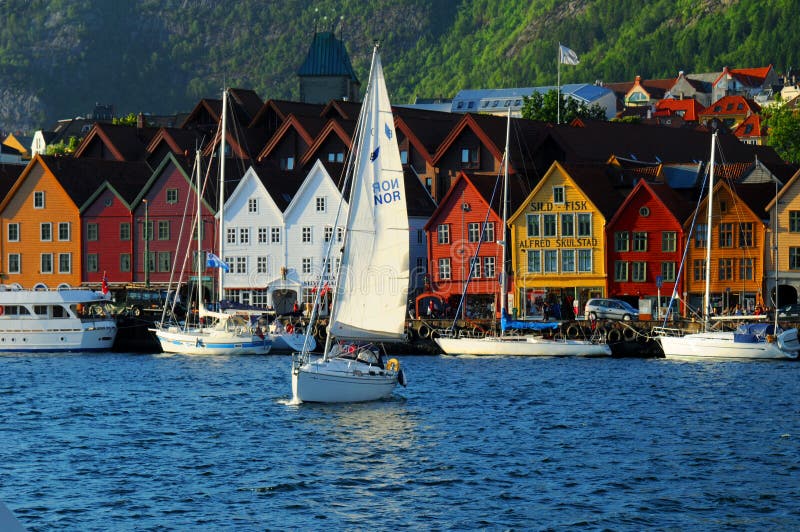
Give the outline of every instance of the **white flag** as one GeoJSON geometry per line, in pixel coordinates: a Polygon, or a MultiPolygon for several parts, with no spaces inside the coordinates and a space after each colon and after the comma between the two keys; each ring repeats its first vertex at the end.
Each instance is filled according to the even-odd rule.
{"type": "Polygon", "coordinates": [[[579,65],[579,60],[577,55],[574,51],[567,47],[559,44],[559,57],[560,63],[570,65],[579,65]]]}

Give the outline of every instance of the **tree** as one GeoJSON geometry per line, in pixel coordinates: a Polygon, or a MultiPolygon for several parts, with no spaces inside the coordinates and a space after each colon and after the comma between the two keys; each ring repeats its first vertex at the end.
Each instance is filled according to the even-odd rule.
{"type": "Polygon", "coordinates": [[[556,123],[559,119],[560,114],[560,123],[567,123],[577,118],[600,120],[605,120],[605,110],[596,103],[590,107],[584,103],[562,94],[560,99],[561,103],[560,113],[556,105],[559,99],[557,90],[552,90],[544,94],[535,91],[530,97],[524,97],[521,112],[522,117],[528,119],[556,123]]]}
{"type": "Polygon", "coordinates": [[[781,105],[764,109],[763,113],[766,118],[766,123],[768,134],[768,145],[772,146],[781,157],[786,161],[796,163],[800,162],[800,118],[795,109],[790,108],[784,103],[779,104],[781,105]]]}
{"type": "Polygon", "coordinates": [[[66,143],[63,139],[57,143],[48,146],[46,150],[46,155],[73,155],[79,145],[79,140],[76,136],[71,136],[66,143]]]}
{"type": "Polygon", "coordinates": [[[138,119],[137,115],[133,113],[129,113],[127,116],[116,118],[116,117],[112,119],[112,123],[116,125],[136,126],[138,119]]]}

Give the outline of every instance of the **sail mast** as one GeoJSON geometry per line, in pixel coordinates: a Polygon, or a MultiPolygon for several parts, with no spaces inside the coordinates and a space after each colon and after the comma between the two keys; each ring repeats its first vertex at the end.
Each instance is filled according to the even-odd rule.
{"type": "MultiPolygon", "coordinates": [[[[506,261],[507,249],[507,227],[508,205],[508,176],[509,154],[510,122],[512,108],[508,107],[506,139],[504,158],[504,178],[502,220],[502,231],[501,248],[502,256],[501,285],[500,302],[501,318],[505,315],[507,308],[507,265],[506,261]]],[[[501,326],[501,335],[503,331],[501,326]]]]}
{"type": "MultiPolygon", "coordinates": [[[[227,104],[228,90],[224,88],[222,96],[222,107],[221,134],[219,154],[219,205],[218,209],[219,215],[219,256],[224,262],[224,241],[225,237],[224,230],[224,212],[225,190],[224,186],[225,166],[226,130],[227,132],[227,104]]],[[[218,301],[224,300],[224,268],[218,268],[218,301]]]]}
{"type": "Polygon", "coordinates": [[[712,227],[712,214],[714,183],[715,161],[716,142],[717,134],[715,131],[712,135],[712,143],[710,163],[709,182],[709,189],[707,207],[706,247],[706,262],[704,301],[704,329],[708,330],[708,325],[711,312],[710,291],[711,267],[711,249],[712,227]]]}

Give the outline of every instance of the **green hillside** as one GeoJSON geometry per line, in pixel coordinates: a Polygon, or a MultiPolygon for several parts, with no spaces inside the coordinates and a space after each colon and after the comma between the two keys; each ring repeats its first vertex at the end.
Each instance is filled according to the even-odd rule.
{"type": "Polygon", "coordinates": [[[556,43],[561,42],[579,53],[581,65],[562,68],[562,82],[626,81],[638,74],[647,77],[673,77],[680,69],[689,72],[721,71],[722,67],[751,67],[773,64],[779,72],[800,64],[800,45],[791,24],[800,12],[800,2],[793,0],[654,0],[649,2],[588,0],[315,0],[290,0],[275,2],[246,0],[0,0],[0,130],[29,130],[49,125],[55,119],[87,114],[96,102],[115,105],[118,115],[141,111],[159,114],[187,111],[202,97],[218,95],[223,85],[252,88],[263,98],[298,98],[297,72],[316,29],[333,29],[344,36],[354,67],[364,81],[372,41],[381,39],[387,80],[394,102],[411,102],[415,97],[452,96],[460,89],[526,86],[556,83],[556,43]]]}

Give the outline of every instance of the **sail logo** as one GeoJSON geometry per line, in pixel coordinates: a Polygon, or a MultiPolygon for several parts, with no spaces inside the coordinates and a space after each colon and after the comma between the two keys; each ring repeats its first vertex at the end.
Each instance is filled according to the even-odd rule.
{"type": "Polygon", "coordinates": [[[396,179],[388,179],[373,183],[374,204],[379,205],[388,204],[402,199],[400,189],[399,179],[395,178],[396,179]]]}

